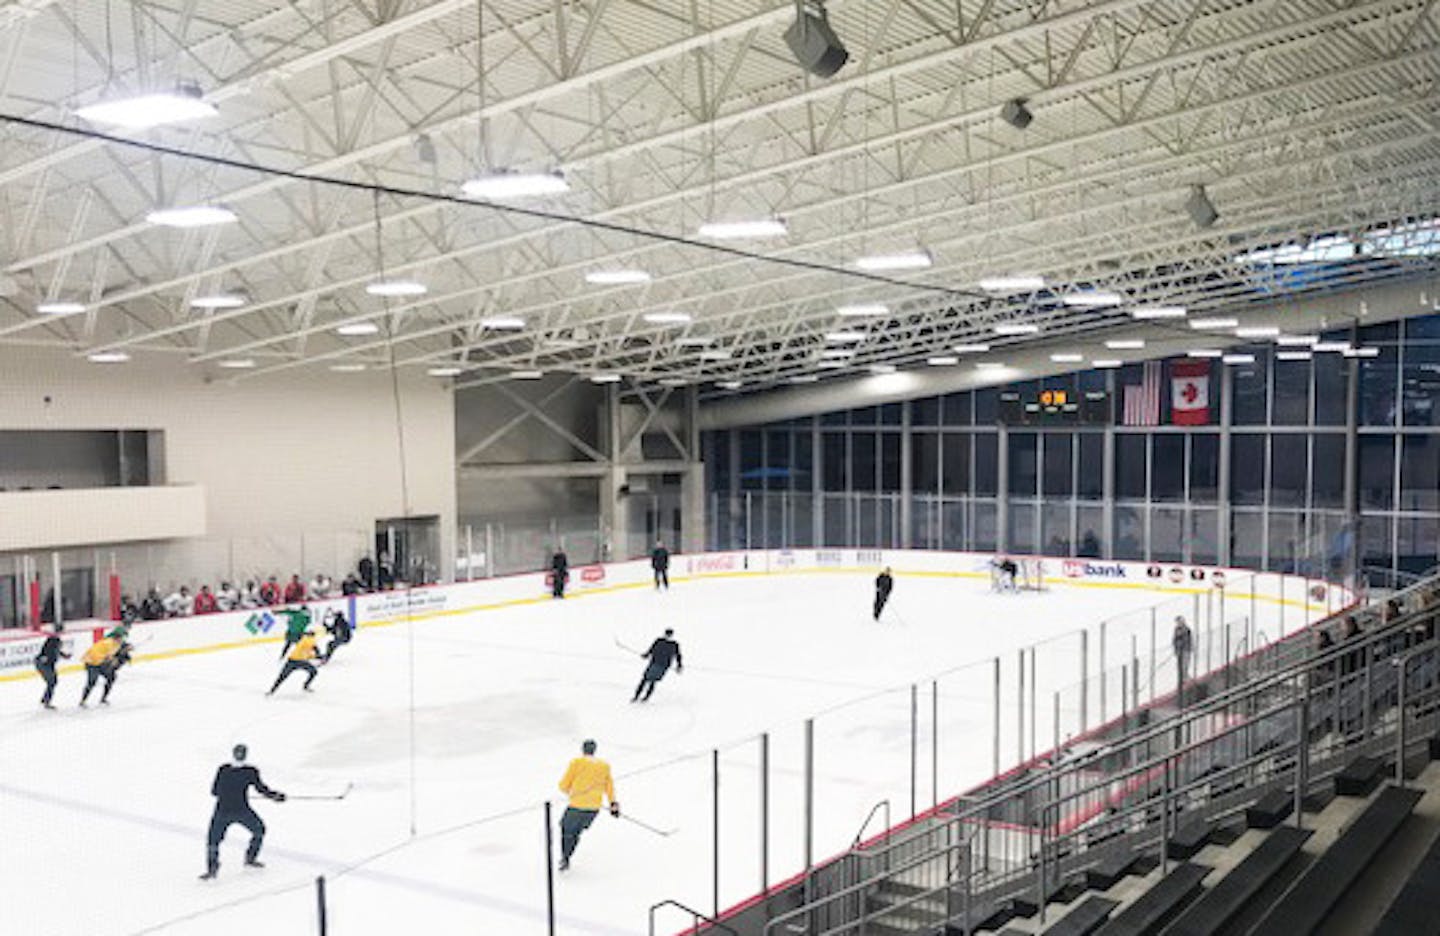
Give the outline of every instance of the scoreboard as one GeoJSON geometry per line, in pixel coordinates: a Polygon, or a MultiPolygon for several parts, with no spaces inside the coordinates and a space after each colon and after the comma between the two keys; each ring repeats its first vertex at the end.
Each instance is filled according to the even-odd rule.
{"type": "Polygon", "coordinates": [[[1103,391],[1088,391],[1078,394],[1067,388],[1042,388],[1038,391],[1001,391],[999,398],[999,422],[1009,425],[1104,425],[1112,422],[1113,416],[1109,393],[1103,391]]]}

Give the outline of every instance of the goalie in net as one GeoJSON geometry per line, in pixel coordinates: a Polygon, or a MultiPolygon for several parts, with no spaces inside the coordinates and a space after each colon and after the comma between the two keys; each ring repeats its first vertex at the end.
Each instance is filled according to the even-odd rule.
{"type": "Polygon", "coordinates": [[[996,556],[991,562],[991,590],[998,593],[1013,593],[1023,591],[1046,591],[1044,579],[1044,563],[1041,559],[1003,556],[996,556]]]}

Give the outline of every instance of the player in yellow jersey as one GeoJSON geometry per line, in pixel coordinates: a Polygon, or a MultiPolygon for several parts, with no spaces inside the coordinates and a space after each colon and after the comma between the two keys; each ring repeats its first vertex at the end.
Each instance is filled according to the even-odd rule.
{"type": "Polygon", "coordinates": [[[293,671],[305,671],[308,675],[303,687],[304,691],[312,691],[311,686],[319,672],[311,661],[317,656],[317,641],[313,630],[307,630],[289,651],[285,664],[267,695],[274,694],[293,671]]]}
{"type": "Polygon", "coordinates": [[[107,636],[96,642],[87,650],[82,659],[86,672],[86,683],[80,703],[80,707],[86,707],[91,692],[98,681],[103,679],[105,684],[100,701],[102,705],[108,705],[108,698],[114,683],[116,670],[115,663],[122,649],[123,643],[121,637],[107,636]]]}
{"type": "Polygon", "coordinates": [[[616,800],[610,765],[595,756],[597,746],[595,740],[585,740],[582,746],[582,756],[572,759],[558,786],[569,798],[569,804],[561,820],[562,855],[559,867],[562,871],[567,869],[581,835],[593,822],[606,798],[611,816],[620,817],[620,806],[616,800]]]}

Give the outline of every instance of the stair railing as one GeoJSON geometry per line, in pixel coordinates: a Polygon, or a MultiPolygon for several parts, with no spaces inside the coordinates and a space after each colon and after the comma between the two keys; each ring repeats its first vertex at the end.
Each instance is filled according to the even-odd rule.
{"type": "Polygon", "coordinates": [[[741,936],[736,930],[708,915],[672,899],[666,899],[651,906],[649,910],[649,936],[655,936],[656,911],[667,906],[673,907],[691,915],[692,919],[691,932],[699,933],[701,920],[705,922],[709,927],[726,932],[734,936],[741,936]]]}

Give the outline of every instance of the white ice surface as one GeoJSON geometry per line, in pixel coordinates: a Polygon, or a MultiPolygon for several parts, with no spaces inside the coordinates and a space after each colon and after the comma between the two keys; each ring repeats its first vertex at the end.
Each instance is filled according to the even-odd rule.
{"type": "MultiPolygon", "coordinates": [[[[363,631],[320,674],[314,694],[302,694],[297,676],[273,699],[262,695],[277,668],[275,644],[140,663],[122,672],[109,708],[77,709],[80,679],[63,676],[56,713],[38,709],[39,681],[0,684],[0,933],[28,936],[90,936],[139,933],[285,936],[316,933],[313,880],[328,875],[331,934],[543,934],[545,882],[543,800],[558,795],[554,784],[582,738],[594,737],[615,769],[621,806],[649,824],[679,830],[667,839],[602,814],[580,844],[573,869],[557,880],[560,933],[643,934],[649,905],[666,897],[711,910],[711,748],[721,749],[721,907],[759,890],[759,732],[771,732],[770,881],[779,881],[802,868],[803,721],[816,713],[816,859],[844,850],[872,805],[888,797],[896,822],[910,809],[910,682],[919,682],[918,801],[922,809],[991,774],[992,656],[1004,663],[1003,762],[1015,762],[1015,649],[1166,598],[1152,592],[1058,588],[1044,595],[994,596],[976,581],[901,576],[885,623],[869,621],[870,576],[857,573],[680,582],[670,594],[629,591],[363,631]],[[291,793],[328,793],[355,784],[344,802],[256,803],[269,828],[262,871],[241,868],[245,830],[231,828],[219,881],[200,883],[212,772],[242,740],[269,784],[291,793]],[[666,678],[646,706],[628,702],[643,665],[614,642],[642,647],[665,626],[676,626],[688,666],[666,678]],[[931,757],[931,675],[972,663],[939,681],[938,764],[931,757]]],[[[1042,691],[1076,682],[1076,649],[1062,640],[1039,662],[1042,691]]],[[[1049,747],[1049,704],[1040,706],[1039,749],[1049,747]]],[[[689,920],[671,912],[658,931],[672,933],[689,920]]]]}

